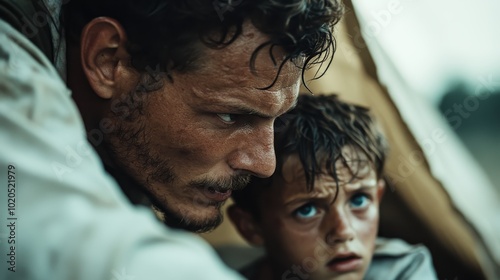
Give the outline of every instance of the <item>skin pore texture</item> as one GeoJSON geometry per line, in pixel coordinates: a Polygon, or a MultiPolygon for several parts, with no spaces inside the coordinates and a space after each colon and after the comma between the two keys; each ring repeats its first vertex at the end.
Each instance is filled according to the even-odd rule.
{"type": "Polygon", "coordinates": [[[355,279],[363,279],[371,261],[378,229],[379,205],[384,189],[383,181],[378,179],[372,165],[362,153],[351,156],[353,149],[344,148],[350,169],[337,161],[338,187],[334,178],[325,172],[317,177],[312,191],[308,192],[302,165],[297,155],[286,156],[280,175],[275,175],[272,185],[260,191],[258,208],[259,214],[258,218],[240,209],[230,209],[230,217],[242,235],[252,244],[265,247],[267,255],[257,273],[256,279],[334,279],[338,280],[355,279]]]}
{"type": "Polygon", "coordinates": [[[164,218],[168,225],[194,231],[207,231],[218,225],[222,219],[220,208],[234,190],[245,186],[250,176],[267,177],[272,175],[276,164],[273,139],[273,126],[275,119],[294,107],[298,94],[301,71],[293,62],[287,62],[282,69],[279,78],[270,89],[261,90],[273,82],[278,70],[279,59],[285,55],[277,47],[273,51],[278,60],[276,64],[271,60],[268,49],[263,49],[257,58],[254,72],[248,67],[253,50],[269,39],[248,22],[243,25],[243,34],[227,47],[220,49],[211,49],[200,44],[200,63],[190,71],[170,73],[172,80],[162,73],[142,74],[130,66],[130,58],[125,48],[126,34],[118,22],[108,18],[96,18],[83,29],[81,46],[70,46],[68,59],[76,62],[69,68],[68,81],[75,100],[82,114],[88,132],[99,130],[102,134],[102,141],[94,141],[92,132],[89,136],[111,174],[115,177],[126,194],[135,203],[151,203],[164,218]]]}

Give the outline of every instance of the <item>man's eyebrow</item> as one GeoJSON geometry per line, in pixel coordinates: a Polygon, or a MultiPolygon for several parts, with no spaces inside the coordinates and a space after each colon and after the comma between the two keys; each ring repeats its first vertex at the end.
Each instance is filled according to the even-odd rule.
{"type": "Polygon", "coordinates": [[[257,116],[261,118],[267,118],[265,119],[273,118],[274,116],[259,112],[253,109],[247,108],[243,106],[239,105],[224,105],[225,109],[229,111],[228,113],[232,114],[251,115],[257,116]]]}
{"type": "MultiPolygon", "coordinates": [[[[222,105],[224,106],[220,106],[229,112],[228,113],[234,114],[249,115],[253,115],[262,118],[267,119],[271,119],[279,116],[276,116],[267,114],[257,111],[254,109],[248,108],[242,105],[222,105]]],[[[297,100],[293,103],[292,107],[287,110],[284,114],[290,111],[295,108],[297,104],[297,100]]]]}

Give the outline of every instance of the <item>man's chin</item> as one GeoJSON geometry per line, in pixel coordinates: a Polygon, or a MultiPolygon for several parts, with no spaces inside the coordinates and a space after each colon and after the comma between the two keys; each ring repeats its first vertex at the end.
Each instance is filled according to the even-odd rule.
{"type": "Polygon", "coordinates": [[[205,207],[196,211],[190,210],[186,211],[169,209],[168,207],[160,207],[154,204],[153,208],[157,213],[157,214],[167,226],[196,233],[202,233],[212,231],[221,224],[223,220],[223,216],[220,209],[222,204],[221,205],[217,205],[205,207]]]}

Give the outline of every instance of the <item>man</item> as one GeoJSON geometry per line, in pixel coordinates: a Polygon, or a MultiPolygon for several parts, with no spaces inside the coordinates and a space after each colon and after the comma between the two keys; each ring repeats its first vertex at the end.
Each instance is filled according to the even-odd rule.
{"type": "Polygon", "coordinates": [[[304,67],[304,59],[316,58],[317,52],[324,52],[323,42],[331,45],[328,22],[337,20],[339,13],[339,3],[327,1],[296,1],[297,7],[276,3],[242,1],[225,3],[231,7],[224,13],[215,9],[212,1],[163,2],[152,8],[150,3],[132,3],[120,5],[121,1],[86,1],[72,0],[65,9],[69,37],[81,39],[68,41],[68,84],[84,119],[88,132],[97,129],[105,121],[110,128],[104,133],[102,143],[94,142],[108,169],[131,199],[138,203],[141,197],[147,197],[170,225],[194,231],[207,231],[221,223],[220,205],[231,195],[231,191],[245,187],[250,174],[260,177],[269,177],[274,172],[273,128],[274,120],[293,106],[298,93],[301,71],[304,67]]]}
{"type": "Polygon", "coordinates": [[[10,221],[2,251],[6,252],[7,267],[0,272],[8,279],[121,279],[128,277],[147,279],[168,278],[195,279],[232,279],[236,276],[221,265],[203,242],[188,235],[159,226],[145,209],[131,207],[103,167],[113,176],[129,200],[138,204],[152,204],[163,214],[167,224],[195,231],[210,229],[220,222],[220,206],[230,195],[232,190],[243,188],[250,174],[266,178],[274,172],[273,129],[274,121],[294,105],[301,73],[310,63],[319,62],[332,44],[330,29],[340,16],[340,5],[333,1],[238,1],[91,1],[71,0],[62,10],[63,21],[59,22],[60,1],[36,2],[51,12],[44,22],[40,21],[43,11],[27,14],[19,13],[30,1],[6,1],[8,20],[0,20],[0,88],[2,95],[0,109],[1,139],[6,145],[1,147],[2,182],[8,182],[8,191],[2,197],[3,221],[10,221]],[[50,26],[49,48],[41,47],[63,75],[81,114],[81,119],[69,97],[69,93],[44,55],[29,41],[46,43],[46,26],[50,26]],[[23,31],[26,19],[35,22],[36,32],[24,36],[13,28],[23,31]],[[99,158],[83,139],[83,129],[99,154],[99,158]],[[65,47],[62,29],[67,31],[67,53],[65,47]]]}

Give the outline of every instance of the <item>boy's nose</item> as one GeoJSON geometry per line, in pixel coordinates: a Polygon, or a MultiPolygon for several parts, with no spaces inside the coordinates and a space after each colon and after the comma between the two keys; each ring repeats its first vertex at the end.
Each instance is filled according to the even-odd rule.
{"type": "Polygon", "coordinates": [[[345,213],[341,210],[335,209],[334,211],[332,208],[332,212],[330,219],[329,229],[326,235],[326,240],[327,244],[332,245],[338,244],[353,240],[355,236],[355,233],[352,227],[351,222],[345,213]]]}

